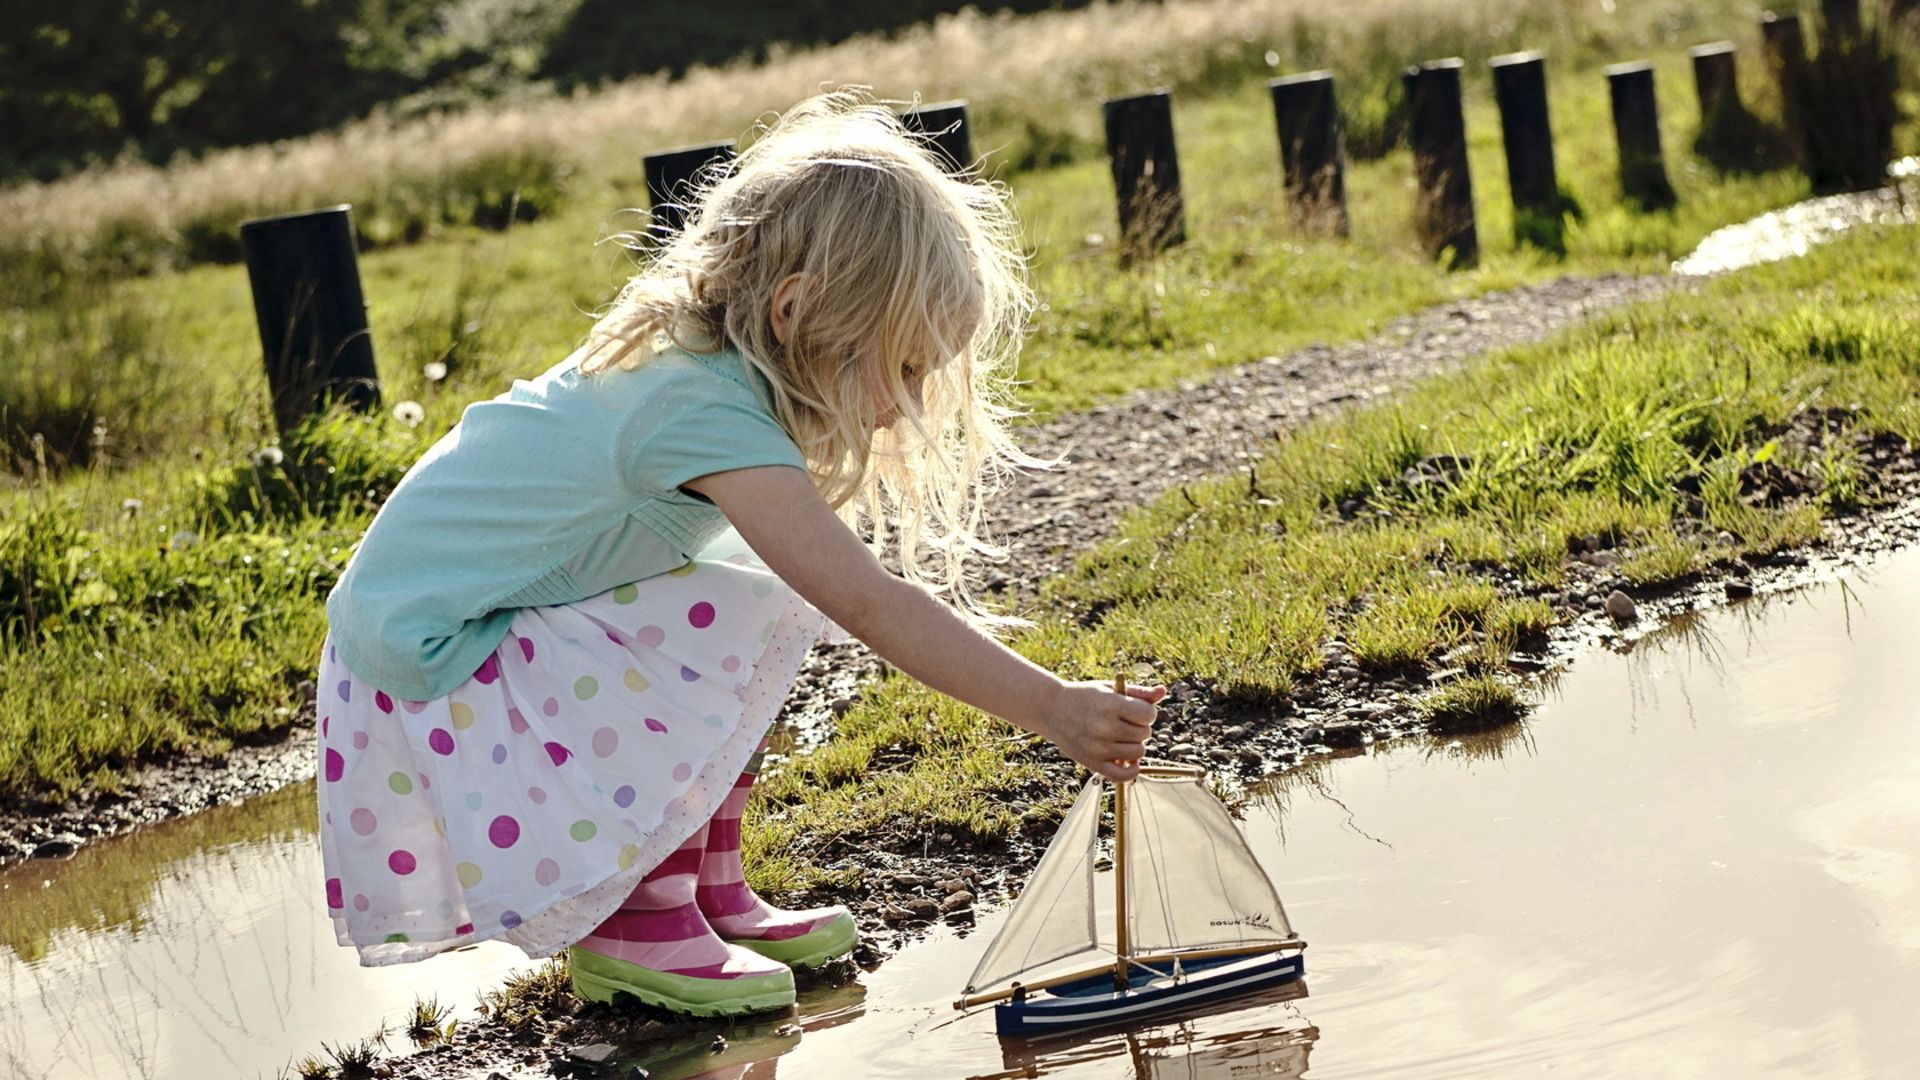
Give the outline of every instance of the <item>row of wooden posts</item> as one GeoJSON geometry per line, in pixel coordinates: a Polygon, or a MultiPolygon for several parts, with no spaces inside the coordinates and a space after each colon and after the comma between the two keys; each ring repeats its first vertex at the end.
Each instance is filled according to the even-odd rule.
{"type": "MultiPolygon", "coordinates": [[[[241,230],[278,427],[287,434],[331,396],[363,408],[378,407],[379,389],[347,206],[248,221],[241,230]]],[[[1462,60],[1442,58],[1409,67],[1403,75],[1408,135],[1416,170],[1416,228],[1429,254],[1457,268],[1474,265],[1479,252],[1461,96],[1462,60]]],[[[1143,257],[1185,240],[1184,206],[1168,91],[1160,91],[1103,102],[1106,147],[1116,194],[1122,258],[1143,257]]],[[[1298,219],[1308,227],[1343,236],[1349,231],[1343,144],[1331,72],[1317,71],[1277,78],[1268,83],[1279,139],[1284,189],[1298,219]]],[[[1489,60],[1501,124],[1518,241],[1558,249],[1567,203],[1556,176],[1542,55],[1524,51],[1489,60]]],[[[1662,156],[1652,65],[1635,61],[1607,67],[1623,194],[1646,209],[1670,208],[1676,200],[1662,156]]],[[[643,163],[651,207],[650,233],[661,239],[682,229],[692,186],[734,160],[734,144],[725,141],[646,155],[643,163]]],[[[1745,115],[1736,90],[1733,43],[1717,42],[1690,49],[1704,135],[1745,115]]],[[[901,114],[950,172],[966,176],[975,162],[964,101],[913,108],[901,114]]],[[[1798,16],[1768,14],[1760,26],[1768,66],[1789,101],[1807,54],[1798,16]]],[[[1822,0],[1828,34],[1859,34],[1858,0],[1822,0]]]]}

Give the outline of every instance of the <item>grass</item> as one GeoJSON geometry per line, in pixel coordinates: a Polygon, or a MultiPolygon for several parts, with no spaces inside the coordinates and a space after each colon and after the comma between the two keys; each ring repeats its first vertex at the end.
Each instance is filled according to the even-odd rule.
{"type": "MultiPolygon", "coordinates": [[[[630,139],[736,129],[757,107],[789,101],[822,78],[930,56],[920,88],[929,98],[978,86],[976,145],[998,147],[1026,223],[1044,310],[1022,361],[1028,407],[1041,417],[1316,341],[1353,337],[1432,302],[1575,271],[1657,270],[1716,226],[1801,197],[1807,184],[1789,172],[1722,174],[1685,151],[1696,123],[1678,45],[1723,33],[1752,38],[1749,9],[1661,5],[1609,20],[1519,0],[1414,20],[1402,0],[1375,0],[1361,20],[1279,15],[1251,2],[1108,8],[1006,21],[962,17],[902,37],[798,54],[739,76],[725,95],[717,73],[678,83],[643,131],[630,123],[642,82],[556,111],[528,105],[488,129],[475,117],[392,137],[357,130],[284,149],[284,164],[321,165],[325,146],[362,146],[365,161],[398,161],[407,138],[433,170],[467,160],[432,139],[477,152],[516,132],[547,131],[579,151],[575,187],[556,211],[500,231],[460,227],[370,253],[361,264],[388,403],[408,406],[365,419],[334,418],[281,445],[271,433],[244,273],[217,265],[115,280],[31,260],[0,276],[0,416],[15,457],[0,535],[0,659],[10,690],[0,701],[0,794],[60,796],[90,782],[110,787],[133,762],[271,737],[293,725],[322,631],[320,600],[387,487],[469,402],[560,358],[629,267],[622,252],[592,246],[615,206],[640,201],[630,139]],[[1527,43],[1558,47],[1549,71],[1563,182],[1585,209],[1560,260],[1512,243],[1494,110],[1482,75],[1469,78],[1468,119],[1485,257],[1479,270],[1449,275],[1419,256],[1410,225],[1409,161],[1384,138],[1348,175],[1355,235],[1344,243],[1296,231],[1280,199],[1272,120],[1259,75],[1298,64],[1335,65],[1356,127],[1392,119],[1364,115],[1404,58],[1459,51],[1472,59],[1527,43]],[[1191,242],[1160,259],[1120,269],[1091,98],[1147,81],[1174,84],[1191,242]],[[1669,165],[1683,202],[1674,213],[1641,214],[1618,199],[1600,60],[1654,54],[1666,93],[1669,165]],[[1005,46],[1029,35],[1047,45],[1030,56],[1005,46]]],[[[1464,603],[1424,632],[1407,629],[1424,585],[1413,576],[1375,580],[1444,544],[1462,581],[1475,562],[1509,561],[1540,577],[1556,571],[1568,531],[1647,530],[1660,475],[1688,461],[1672,442],[1630,436],[1690,422],[1687,401],[1647,407],[1608,386],[1592,387],[1595,423],[1554,435],[1584,485],[1535,520],[1522,500],[1497,513],[1439,515],[1430,532],[1381,528],[1358,550],[1324,533],[1294,533],[1299,495],[1286,496],[1264,535],[1220,564],[1198,549],[1169,550],[1160,569],[1113,564],[1085,601],[1103,607],[1099,649],[1130,635],[1182,670],[1212,669],[1224,687],[1251,700],[1278,700],[1327,634],[1363,612],[1383,665],[1412,663],[1427,649],[1486,637],[1500,607],[1464,603]],[[1320,596],[1285,588],[1298,568],[1351,557],[1320,596]],[[1268,606],[1220,606],[1202,585],[1226,579],[1246,595],[1281,597],[1268,606]],[[1162,572],[1195,587],[1163,594],[1119,587],[1162,572]]],[[[1260,468],[1327,470],[1329,491],[1402,516],[1417,509],[1379,480],[1448,442],[1396,412],[1389,433],[1335,454],[1297,449],[1260,468]]],[[[1004,746],[958,711],[933,711],[904,728],[886,725],[819,756],[821,769],[851,776],[877,753],[936,750],[981,775],[1003,767],[1004,746]]],[[[1909,331],[1899,312],[1812,307],[1779,328],[1781,340],[1859,369],[1909,331]]],[[[166,202],[188,188],[252,190],[242,154],[143,178],[166,202]]],[[[1483,454],[1444,498],[1503,493],[1534,470],[1515,450],[1483,454]]],[[[919,801],[910,784],[895,797],[915,815],[974,832],[1006,830],[1018,813],[919,801]]],[[[1711,508],[1739,531],[1784,543],[1800,533],[1725,497],[1711,508]]],[[[22,218],[85,231],[77,204],[43,203],[22,218]]],[[[1843,450],[1825,449],[1815,466],[1842,498],[1849,466],[1843,450]]],[[[1081,638],[1056,628],[1033,645],[1078,658],[1081,638]]],[[[1006,784],[1038,783],[1039,771],[1013,769],[1006,784]]]]}
{"type": "MultiPolygon", "coordinates": [[[[1799,260],[1748,271],[1565,335],[1556,341],[1492,356],[1459,375],[1425,383],[1398,401],[1300,431],[1258,462],[1262,498],[1240,476],[1191,487],[1140,510],[1046,590],[1037,625],[1016,643],[1028,656],[1073,676],[1097,678],[1144,663],[1161,679],[1194,678],[1252,709],[1281,713],[1290,683],[1320,665],[1325,641],[1340,636],[1362,663],[1394,668],[1463,664],[1467,671],[1422,702],[1436,731],[1464,731],[1518,715],[1523,706],[1503,673],[1511,650],[1547,631],[1555,614],[1542,595],[1559,583],[1572,546],[1615,551],[1628,578],[1651,588],[1715,564],[1812,540],[1823,516],[1840,506],[1822,491],[1777,502],[1741,500],[1738,484],[1705,484],[1698,506],[1687,498],[1688,478],[1750,470],[1762,447],[1781,469],[1806,477],[1855,438],[1885,433],[1920,441],[1920,270],[1909,257],[1915,233],[1908,227],[1861,234],[1799,260]],[[1454,484],[1409,491],[1401,478],[1407,461],[1443,452],[1467,464],[1454,484]],[[1343,516],[1340,503],[1358,498],[1366,509],[1343,516]]],[[[836,740],[760,784],[761,811],[746,838],[755,883],[771,890],[836,884],[838,852],[944,830],[994,842],[1058,812],[1065,794],[1044,750],[897,677],[881,682],[842,720],[836,740]]],[[[1856,476],[1852,498],[1872,500],[1856,476]]]]}

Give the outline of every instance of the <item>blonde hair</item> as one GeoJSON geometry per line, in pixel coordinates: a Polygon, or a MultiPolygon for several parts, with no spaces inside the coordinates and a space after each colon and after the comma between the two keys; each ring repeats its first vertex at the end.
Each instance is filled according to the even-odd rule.
{"type": "Polygon", "coordinates": [[[1014,622],[988,614],[970,593],[964,570],[969,556],[1004,556],[985,534],[983,505],[1016,469],[1046,465],[1020,452],[1008,433],[1012,368],[1033,303],[1008,194],[1002,185],[947,176],[923,138],[909,133],[895,114],[856,90],[838,90],[803,101],[768,126],[725,174],[706,178],[684,225],[627,284],[590,332],[581,369],[587,373],[639,366],[673,346],[703,354],[731,344],[770,384],[772,411],[805,456],[818,490],[851,526],[871,528],[871,544],[883,553],[893,537],[905,578],[931,588],[985,624],[1014,622]],[[772,310],[781,283],[798,275],[784,343],[773,331],[772,310]],[[902,367],[924,376],[922,405],[902,367]]]}

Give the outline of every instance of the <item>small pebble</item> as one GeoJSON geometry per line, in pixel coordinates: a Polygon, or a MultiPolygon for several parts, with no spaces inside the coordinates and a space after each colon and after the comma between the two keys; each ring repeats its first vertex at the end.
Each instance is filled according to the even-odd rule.
{"type": "Polygon", "coordinates": [[[1604,607],[1607,614],[1616,621],[1627,622],[1635,620],[1638,614],[1636,603],[1622,591],[1615,590],[1606,597],[1604,607]]]}

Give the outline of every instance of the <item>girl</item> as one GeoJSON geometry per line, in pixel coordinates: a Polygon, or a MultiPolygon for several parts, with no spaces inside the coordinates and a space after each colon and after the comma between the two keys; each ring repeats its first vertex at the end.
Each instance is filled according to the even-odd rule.
{"type": "Polygon", "coordinates": [[[540,957],[566,949],[576,992],[606,1002],[618,991],[673,1010],[712,1016],[783,1007],[795,997],[789,964],[816,965],[851,951],[855,926],[844,907],[785,912],[758,900],[741,876],[738,825],[764,736],[813,640],[836,624],[927,685],[1047,738],[1070,758],[1114,779],[1134,775],[1163,689],[1116,694],[1099,684],[1066,682],[993,641],[962,577],[966,556],[994,552],[979,536],[983,492],[1023,458],[1006,436],[1005,378],[1030,304],[1005,193],[947,177],[889,111],[840,91],[795,106],[707,190],[684,230],[624,289],[573,356],[494,400],[478,403],[415,465],[379,513],[330,597],[319,701],[321,836],[336,934],[370,965],[406,962],[496,936],[540,957]],[[874,555],[891,538],[902,572],[890,574],[874,555]]]}

